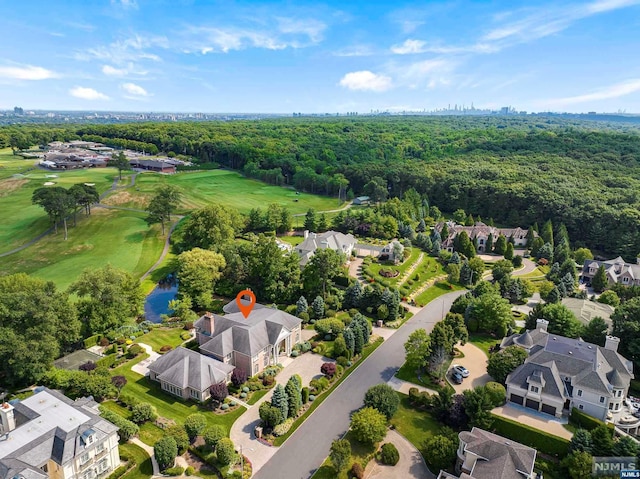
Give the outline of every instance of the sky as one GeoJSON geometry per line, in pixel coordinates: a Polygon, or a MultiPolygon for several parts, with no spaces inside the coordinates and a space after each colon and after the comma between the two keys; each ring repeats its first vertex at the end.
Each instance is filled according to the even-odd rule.
{"type": "Polygon", "coordinates": [[[526,1],[478,1],[412,2],[368,0],[267,2],[261,1],[131,0],[0,0],[0,109],[13,108],[67,110],[286,113],[334,113],[382,111],[416,111],[459,106],[496,109],[505,106],[528,111],[640,113],[640,0],[526,1]]]}

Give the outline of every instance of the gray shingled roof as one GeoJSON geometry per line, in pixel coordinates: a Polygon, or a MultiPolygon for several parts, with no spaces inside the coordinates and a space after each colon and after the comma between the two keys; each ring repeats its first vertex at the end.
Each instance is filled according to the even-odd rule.
{"type": "Polygon", "coordinates": [[[94,445],[101,442],[119,428],[97,415],[97,405],[94,401],[80,400],[74,402],[60,393],[44,388],[43,390],[14,405],[14,412],[16,420],[16,428],[10,433],[9,440],[0,441],[0,477],[13,477],[19,473],[27,479],[40,479],[46,476],[36,467],[50,459],[61,465],[65,464],[77,455],[81,454],[86,446],[80,435],[90,428],[94,431],[96,438],[94,445]]]}
{"type": "Polygon", "coordinates": [[[234,313],[223,316],[213,315],[214,329],[211,339],[199,347],[201,351],[223,357],[235,351],[253,357],[270,345],[275,345],[283,329],[290,331],[300,325],[301,319],[282,311],[255,304],[261,308],[254,307],[246,319],[242,313],[234,313]]]}
{"type": "Polygon", "coordinates": [[[233,366],[203,355],[197,352],[182,347],[178,347],[162,356],[149,366],[149,370],[157,374],[158,379],[183,389],[188,387],[194,390],[203,391],[212,385],[226,380],[229,373],[233,371],[233,366]]]}
{"type": "Polygon", "coordinates": [[[470,431],[459,432],[459,439],[466,444],[465,450],[479,456],[470,476],[475,479],[522,479],[523,475],[519,471],[526,473],[531,473],[535,464],[536,450],[493,433],[475,427],[470,431]]]}
{"type": "Polygon", "coordinates": [[[543,365],[531,362],[527,362],[509,374],[506,382],[521,388],[527,390],[529,385],[528,381],[532,376],[539,375],[542,379],[542,393],[556,397],[566,399],[567,395],[563,382],[553,362],[550,362],[543,365]]]}

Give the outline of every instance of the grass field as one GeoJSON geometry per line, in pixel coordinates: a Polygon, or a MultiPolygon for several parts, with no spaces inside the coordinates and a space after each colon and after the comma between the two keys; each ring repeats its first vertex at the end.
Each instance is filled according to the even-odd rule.
{"type": "Polygon", "coordinates": [[[482,350],[488,357],[489,355],[489,349],[498,343],[500,343],[501,339],[497,339],[486,334],[482,333],[471,333],[469,336],[469,342],[473,344],[482,350]]]}
{"type": "Polygon", "coordinates": [[[108,198],[108,203],[137,208],[142,208],[153,194],[158,185],[165,183],[179,187],[184,196],[178,213],[185,213],[191,210],[215,203],[234,208],[245,214],[253,208],[265,208],[273,202],[287,207],[292,214],[305,213],[310,207],[318,211],[336,209],[342,206],[338,199],[303,193],[297,195],[293,189],[269,185],[259,181],[247,178],[234,171],[220,169],[200,172],[185,172],[172,175],[162,175],[148,172],[137,176],[135,189],[129,189],[123,192],[116,193],[108,198]]]}
{"type": "MultiPolygon", "coordinates": [[[[68,188],[74,184],[87,182],[95,184],[99,192],[104,192],[110,187],[118,171],[112,168],[80,170],[65,172],[51,172],[39,169],[31,171],[20,177],[0,177],[0,211],[2,211],[2,220],[0,224],[0,254],[22,245],[47,230],[51,226],[48,217],[42,208],[31,203],[32,192],[36,189],[42,187],[44,182],[51,181],[62,187],[68,188]],[[47,175],[57,175],[57,178],[47,178],[47,175]]],[[[22,159],[12,160],[13,163],[26,161],[22,159]]],[[[1,174],[6,170],[0,170],[1,174]]],[[[5,164],[10,162],[4,160],[5,164]]]]}
{"type": "Polygon", "coordinates": [[[430,287],[415,298],[416,304],[423,306],[427,304],[431,301],[444,294],[454,291],[467,289],[461,286],[453,284],[453,285],[445,281],[435,282],[437,283],[430,287]]]}
{"type": "Polygon", "coordinates": [[[144,449],[134,444],[128,443],[119,446],[120,453],[123,453],[132,458],[136,465],[133,469],[123,476],[122,479],[149,479],[153,474],[153,468],[151,459],[144,449]]]}
{"type": "Polygon", "coordinates": [[[218,415],[190,401],[186,402],[161,390],[159,384],[151,381],[146,377],[132,371],[131,367],[149,356],[143,354],[112,371],[112,375],[123,375],[128,381],[121,392],[134,396],[141,402],[146,402],[155,407],[158,414],[163,417],[175,420],[178,424],[183,424],[188,415],[199,412],[204,414],[207,419],[208,425],[223,425],[228,433],[234,421],[245,411],[245,407],[239,407],[235,410],[226,414],[218,415]]]}
{"type": "Polygon", "coordinates": [[[22,173],[27,170],[33,168],[37,161],[33,159],[25,159],[21,156],[14,156],[12,152],[11,148],[0,149],[0,180],[11,177],[12,175],[22,173]]]}
{"type": "Polygon", "coordinates": [[[169,345],[174,348],[180,345],[185,341],[180,338],[181,334],[185,332],[185,330],[181,328],[153,328],[150,332],[139,337],[134,341],[137,343],[142,343],[150,345],[154,351],[159,352],[160,348],[165,345],[169,345]]]}
{"type": "Polygon", "coordinates": [[[79,217],[78,226],[69,230],[69,238],[66,242],[62,232],[46,237],[18,253],[0,258],[0,275],[21,272],[32,274],[37,277],[55,282],[58,287],[63,289],[69,286],[85,268],[97,268],[109,264],[126,270],[139,277],[150,268],[160,256],[164,243],[164,238],[159,235],[157,225],[152,228],[148,227],[140,213],[93,208],[91,218],[79,217]]]}

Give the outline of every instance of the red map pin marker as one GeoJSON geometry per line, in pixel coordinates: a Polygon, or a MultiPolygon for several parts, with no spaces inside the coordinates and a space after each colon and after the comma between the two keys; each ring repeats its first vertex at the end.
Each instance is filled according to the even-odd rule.
{"type": "Polygon", "coordinates": [[[246,319],[254,307],[256,300],[255,294],[251,290],[247,289],[239,292],[236,298],[236,302],[241,312],[246,319]],[[243,296],[249,296],[249,304],[242,303],[243,296]]]}

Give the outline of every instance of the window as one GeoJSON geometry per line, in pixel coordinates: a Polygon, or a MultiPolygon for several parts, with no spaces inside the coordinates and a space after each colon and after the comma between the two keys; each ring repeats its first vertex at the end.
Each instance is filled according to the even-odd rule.
{"type": "Polygon", "coordinates": [[[617,393],[617,397],[621,397],[622,395],[623,390],[622,392],[622,390],[618,390],[617,393]]]}
{"type": "Polygon", "coordinates": [[[270,354],[267,352],[265,352],[263,356],[263,364],[265,367],[268,366],[270,357],[270,354]]]}
{"type": "Polygon", "coordinates": [[[530,390],[534,393],[538,393],[539,391],[539,387],[535,386],[531,386],[530,390]]]}
{"type": "Polygon", "coordinates": [[[579,389],[577,391],[577,396],[580,397],[582,396],[583,391],[579,389]]]}
{"type": "Polygon", "coordinates": [[[199,392],[195,390],[191,390],[190,393],[190,395],[191,397],[199,400],[200,398],[199,392]]]}
{"type": "Polygon", "coordinates": [[[581,410],[585,409],[584,408],[584,407],[581,403],[579,406],[580,411],[581,410]]]}
{"type": "Polygon", "coordinates": [[[93,471],[90,469],[85,472],[84,473],[82,476],[83,479],[91,479],[93,476],[93,471]]]}
{"type": "Polygon", "coordinates": [[[87,452],[83,454],[82,454],[80,458],[80,463],[83,464],[87,463],[89,460],[89,453],[87,452]]]}
{"type": "Polygon", "coordinates": [[[615,411],[618,411],[620,408],[620,404],[618,403],[616,404],[615,405],[615,411]]]}
{"type": "Polygon", "coordinates": [[[105,458],[99,462],[98,469],[99,472],[103,472],[108,469],[108,460],[105,458]]]}
{"type": "Polygon", "coordinates": [[[105,449],[105,444],[104,442],[100,444],[99,444],[96,449],[96,453],[98,454],[104,451],[105,449]]]}
{"type": "Polygon", "coordinates": [[[92,444],[94,440],[94,435],[92,434],[88,436],[87,440],[87,444],[92,444]]]}
{"type": "Polygon", "coordinates": [[[623,277],[623,283],[625,283],[625,284],[629,282],[629,278],[627,277],[623,277]]]}
{"type": "Polygon", "coordinates": [[[254,370],[253,375],[257,374],[259,371],[259,367],[257,363],[255,363],[254,366],[254,370]]]}
{"type": "Polygon", "coordinates": [[[605,397],[601,396],[600,399],[600,403],[604,403],[605,401],[605,397]]]}

